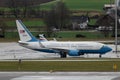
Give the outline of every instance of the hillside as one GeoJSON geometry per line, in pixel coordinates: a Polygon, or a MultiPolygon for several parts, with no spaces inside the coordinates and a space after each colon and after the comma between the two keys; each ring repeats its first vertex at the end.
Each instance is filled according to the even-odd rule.
{"type": "MultiPolygon", "coordinates": [[[[28,2],[32,4],[30,5],[35,5],[38,4],[36,5],[40,4],[52,1],[54,0],[26,0],[27,1],[28,2]]],[[[9,4],[10,0],[4,0],[0,0],[0,7],[8,7],[8,2],[9,4]]],[[[14,2],[17,1],[15,2],[20,3],[24,1],[25,1],[25,0],[11,0],[11,2],[14,1],[14,2]]]]}
{"type": "MultiPolygon", "coordinates": [[[[109,4],[110,2],[110,0],[61,0],[64,1],[66,4],[70,9],[71,10],[84,10],[82,11],[86,10],[84,11],[88,10],[86,11],[92,11],[90,10],[95,11],[102,11],[104,6],[104,4],[109,4]]],[[[37,5],[42,4],[41,7],[41,8],[46,10],[47,8],[47,10],[51,8],[51,6],[53,6],[56,2],[57,1],[59,0],[26,0],[28,2],[29,2],[30,5],[37,5]]],[[[5,0],[0,0],[0,7],[6,7],[7,6],[8,8],[8,4],[10,0],[5,0]]],[[[17,1],[18,4],[18,2],[21,3],[23,1],[25,1],[25,0],[17,0],[17,1]]],[[[112,0],[112,4],[114,1],[115,0],[112,0]]],[[[11,0],[12,1],[16,1],[16,0],[11,0]]]]}
{"type": "MultiPolygon", "coordinates": [[[[110,2],[110,0],[63,0],[66,4],[71,10],[89,10],[87,11],[92,10],[99,11],[103,10],[104,4],[109,4],[110,2]]],[[[54,2],[50,2],[43,4],[42,5],[43,10],[44,9],[48,9],[53,5],[54,5],[56,1],[52,1],[54,2]]],[[[111,1],[114,2],[114,0],[111,1]]]]}

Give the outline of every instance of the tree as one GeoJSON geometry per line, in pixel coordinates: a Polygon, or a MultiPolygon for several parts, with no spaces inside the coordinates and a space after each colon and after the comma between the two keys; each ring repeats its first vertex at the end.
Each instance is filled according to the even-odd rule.
{"type": "Polygon", "coordinates": [[[0,37],[5,38],[5,34],[6,26],[7,26],[3,20],[0,20],[0,37]]]}
{"type": "Polygon", "coordinates": [[[111,32],[110,28],[111,27],[109,26],[114,27],[115,23],[114,25],[114,19],[109,15],[101,15],[99,19],[97,20],[96,24],[100,26],[102,26],[103,29],[100,31],[105,35],[103,36],[108,37],[111,32]]]}
{"type": "Polygon", "coordinates": [[[22,3],[23,12],[23,17],[25,18],[27,16],[27,12],[29,4],[28,2],[31,2],[27,0],[22,0],[23,5],[22,3]]]}
{"type": "Polygon", "coordinates": [[[53,32],[52,30],[55,25],[56,21],[56,19],[54,15],[55,15],[54,12],[54,10],[49,10],[51,11],[47,12],[44,18],[44,22],[46,23],[47,27],[46,28],[47,32],[47,36],[50,37],[53,32]]]}
{"type": "Polygon", "coordinates": [[[17,18],[18,18],[18,13],[19,15],[18,8],[18,4],[16,0],[8,0],[8,2],[6,3],[9,7],[11,11],[12,14],[17,18]]]}
{"type": "MultiPolygon", "coordinates": [[[[116,19],[115,14],[115,8],[112,8],[108,10],[107,13],[108,14],[101,15],[97,22],[98,25],[101,26],[105,26],[105,30],[101,31],[103,34],[107,36],[109,33],[112,33],[112,36],[116,35],[115,34],[115,17],[116,19]],[[114,27],[113,28],[112,31],[106,30],[107,29],[109,28],[106,28],[110,26],[114,27]]],[[[117,19],[118,17],[117,22],[117,26],[118,34],[120,34],[119,31],[120,33],[119,29],[120,31],[120,21],[119,23],[120,15],[120,8],[117,8],[117,19]]]]}
{"type": "Polygon", "coordinates": [[[2,9],[0,11],[0,16],[3,17],[4,17],[5,13],[5,11],[6,10],[2,9]]]}
{"type": "Polygon", "coordinates": [[[8,5],[10,9],[12,14],[17,18],[22,17],[24,18],[27,17],[28,10],[29,6],[33,3],[32,2],[31,0],[19,0],[21,1],[13,0],[8,0],[7,5],[8,5]]]}
{"type": "Polygon", "coordinates": [[[54,28],[62,30],[62,29],[67,28],[68,28],[68,27],[70,24],[70,12],[66,5],[65,4],[65,3],[60,0],[61,1],[57,1],[57,3],[53,6],[52,6],[51,10],[47,12],[44,18],[44,22],[46,23],[47,27],[47,31],[52,32],[53,32],[52,29],[54,28]]]}
{"type": "Polygon", "coordinates": [[[70,12],[65,3],[60,0],[61,1],[58,1],[54,7],[55,12],[57,20],[56,23],[58,25],[55,27],[60,29],[60,30],[64,28],[67,28],[70,23],[70,12]]]}

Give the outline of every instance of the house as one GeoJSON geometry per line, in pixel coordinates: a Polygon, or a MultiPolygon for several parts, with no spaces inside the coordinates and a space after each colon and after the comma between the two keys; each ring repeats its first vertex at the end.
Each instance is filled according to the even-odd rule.
{"type": "Polygon", "coordinates": [[[87,16],[81,15],[83,16],[72,16],[72,23],[73,27],[72,25],[73,29],[73,30],[84,29],[86,28],[89,21],[89,17],[87,16]]]}
{"type": "Polygon", "coordinates": [[[106,12],[108,9],[115,8],[115,4],[104,4],[104,8],[103,8],[106,12]]]}

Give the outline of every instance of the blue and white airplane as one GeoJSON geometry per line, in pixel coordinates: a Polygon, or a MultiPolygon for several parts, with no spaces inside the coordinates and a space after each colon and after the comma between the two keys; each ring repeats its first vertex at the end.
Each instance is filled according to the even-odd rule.
{"type": "Polygon", "coordinates": [[[64,42],[62,41],[49,41],[42,35],[41,34],[40,39],[36,39],[30,32],[22,22],[21,20],[16,20],[16,23],[18,31],[20,38],[19,44],[24,47],[34,50],[43,52],[52,53],[57,53],[59,54],[61,58],[65,58],[68,56],[66,55],[73,56],[78,56],[86,54],[99,54],[99,58],[100,57],[104,54],[112,50],[111,48],[104,44],[98,42],[94,42],[82,41],[78,42],[68,41],[69,42],[65,41],[64,42]]]}

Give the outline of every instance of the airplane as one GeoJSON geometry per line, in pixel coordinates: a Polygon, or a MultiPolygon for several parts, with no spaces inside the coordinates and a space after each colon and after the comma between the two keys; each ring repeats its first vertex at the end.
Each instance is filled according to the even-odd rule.
{"type": "Polygon", "coordinates": [[[57,53],[59,54],[61,58],[65,58],[68,56],[66,55],[73,56],[78,56],[86,54],[99,54],[100,59],[101,58],[103,54],[104,54],[111,51],[112,49],[108,46],[102,43],[89,41],[75,41],[77,42],[69,41],[60,41],[52,40],[54,41],[49,41],[42,35],[41,34],[39,39],[38,39],[34,37],[22,22],[21,20],[16,20],[17,29],[19,34],[20,39],[21,40],[17,42],[21,45],[19,46],[21,46],[37,51],[51,53],[57,53]]]}

